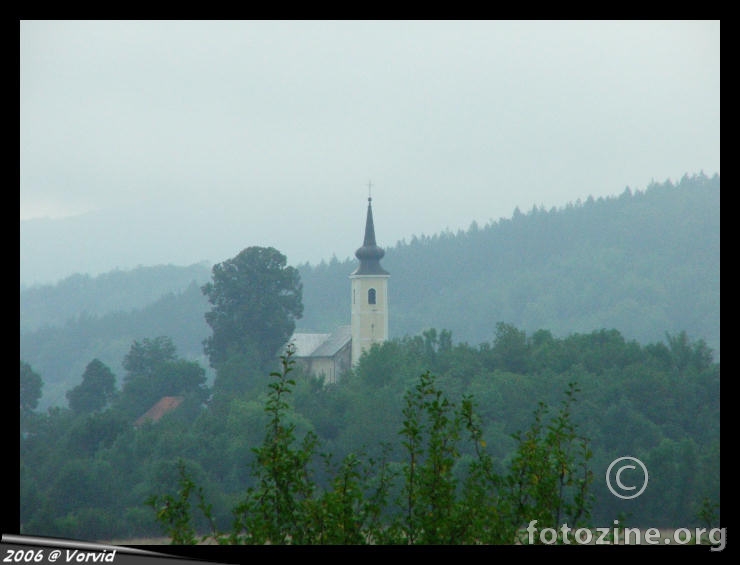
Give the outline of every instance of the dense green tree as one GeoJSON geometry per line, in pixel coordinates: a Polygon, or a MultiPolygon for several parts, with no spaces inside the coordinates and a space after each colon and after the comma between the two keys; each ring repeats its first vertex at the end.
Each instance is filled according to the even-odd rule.
{"type": "Polygon", "coordinates": [[[34,411],[38,405],[39,399],[42,393],[43,381],[40,375],[34,371],[30,364],[21,360],[20,363],[20,412],[19,417],[21,440],[21,448],[23,448],[25,443],[24,439],[37,425],[39,419],[34,411]]]}
{"type": "Polygon", "coordinates": [[[81,384],[66,393],[70,409],[78,413],[87,413],[102,410],[113,400],[116,394],[116,378],[111,369],[98,359],[93,359],[87,366],[83,375],[81,384]]]}
{"type": "Polygon", "coordinates": [[[136,377],[151,377],[161,363],[168,361],[172,361],[176,359],[176,348],[171,339],[166,336],[160,336],[155,338],[145,338],[140,341],[134,341],[131,346],[129,351],[123,359],[123,366],[128,373],[124,379],[125,383],[136,377]]]}
{"type": "Polygon", "coordinates": [[[214,406],[221,406],[224,402],[228,403],[233,397],[241,397],[251,392],[261,391],[264,381],[260,355],[254,343],[246,343],[243,350],[235,352],[219,366],[215,376],[213,388],[214,394],[214,406]]]}
{"type": "Polygon", "coordinates": [[[102,412],[96,412],[76,418],[70,426],[66,440],[67,451],[71,454],[76,454],[82,457],[86,456],[91,457],[100,449],[111,447],[116,439],[131,424],[117,411],[109,410],[102,412]]]}
{"type": "Polygon", "coordinates": [[[123,380],[124,384],[116,406],[131,418],[135,418],[141,415],[164,396],[193,396],[196,401],[203,402],[208,396],[205,371],[198,363],[178,358],[175,347],[170,338],[163,336],[152,339],[146,338],[141,341],[134,341],[122,364],[128,371],[123,380]]]}
{"type": "Polygon", "coordinates": [[[525,332],[510,324],[500,322],[496,324],[495,337],[491,354],[492,366],[510,372],[523,374],[527,372],[529,355],[527,341],[525,332]]]}
{"type": "Polygon", "coordinates": [[[711,364],[713,357],[712,351],[707,346],[704,340],[702,339],[692,343],[685,331],[681,331],[676,335],[666,334],[673,367],[680,373],[684,373],[689,368],[701,370],[708,368],[711,364]]]}
{"type": "Polygon", "coordinates": [[[204,345],[212,367],[219,369],[231,356],[254,347],[261,365],[266,368],[273,364],[279,351],[288,341],[295,329],[295,321],[303,314],[302,287],[298,270],[286,264],[286,257],[274,248],[250,247],[240,252],[237,256],[214,266],[212,270],[212,281],[203,285],[202,290],[211,305],[211,310],[205,314],[205,318],[212,330],[212,335],[205,340],[204,345]]]}
{"type": "Polygon", "coordinates": [[[41,376],[34,371],[30,364],[20,359],[20,406],[21,414],[32,412],[37,406],[42,393],[43,382],[41,376]]]}

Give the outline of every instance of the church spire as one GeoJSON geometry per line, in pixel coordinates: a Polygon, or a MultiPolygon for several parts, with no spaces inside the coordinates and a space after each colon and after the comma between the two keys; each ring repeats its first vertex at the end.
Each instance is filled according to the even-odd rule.
{"type": "Polygon", "coordinates": [[[357,364],[363,352],[368,351],[374,344],[386,341],[389,335],[388,313],[388,280],[391,275],[380,266],[380,260],[385,254],[384,250],[378,246],[376,242],[372,208],[372,198],[369,193],[363,245],[354,253],[359,260],[359,267],[350,275],[351,285],[351,357],[353,366],[357,364]]]}
{"type": "Polygon", "coordinates": [[[379,275],[386,275],[389,273],[380,266],[380,260],[385,254],[384,250],[377,245],[376,242],[372,209],[372,198],[369,195],[366,222],[363,246],[356,250],[355,255],[360,261],[360,266],[351,274],[356,275],[374,274],[379,275]]]}

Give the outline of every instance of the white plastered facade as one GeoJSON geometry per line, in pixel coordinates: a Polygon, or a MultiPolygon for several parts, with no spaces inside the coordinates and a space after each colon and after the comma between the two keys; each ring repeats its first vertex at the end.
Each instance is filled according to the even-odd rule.
{"type": "Polygon", "coordinates": [[[352,274],[350,278],[351,282],[351,321],[352,343],[352,366],[356,365],[364,351],[368,350],[374,343],[381,343],[388,339],[389,332],[388,317],[388,283],[389,275],[380,275],[368,274],[356,275],[352,274]]]}

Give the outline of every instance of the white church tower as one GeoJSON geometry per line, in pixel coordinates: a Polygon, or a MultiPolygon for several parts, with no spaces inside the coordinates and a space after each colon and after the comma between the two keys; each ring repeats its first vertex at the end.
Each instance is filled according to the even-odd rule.
{"type": "Polygon", "coordinates": [[[373,343],[379,343],[388,339],[388,280],[391,275],[380,266],[380,260],[386,253],[376,243],[371,203],[373,198],[369,197],[363,247],[358,248],[355,255],[360,261],[358,268],[350,275],[351,285],[351,364],[356,365],[363,351],[370,348],[373,343]]]}

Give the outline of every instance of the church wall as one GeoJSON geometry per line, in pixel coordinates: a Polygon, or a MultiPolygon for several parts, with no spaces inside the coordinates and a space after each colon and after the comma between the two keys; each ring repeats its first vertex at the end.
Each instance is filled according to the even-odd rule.
{"type": "Polygon", "coordinates": [[[297,359],[297,363],[301,366],[306,373],[318,377],[323,375],[325,380],[325,384],[337,383],[344,373],[350,369],[351,365],[351,342],[349,342],[331,357],[301,357],[297,359]]]}
{"type": "Polygon", "coordinates": [[[352,275],[351,280],[351,298],[352,354],[352,363],[356,365],[362,352],[370,348],[373,343],[379,343],[388,339],[388,275],[352,275]],[[374,292],[375,304],[369,303],[371,288],[374,292]]]}

